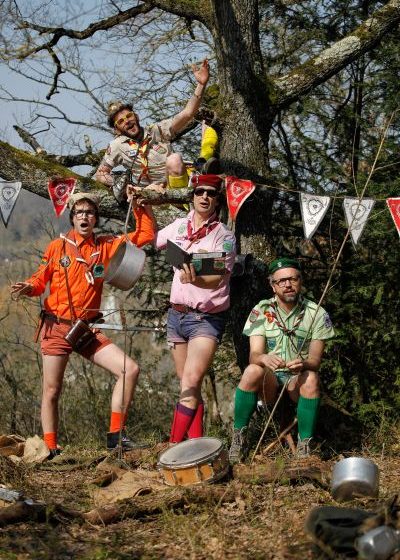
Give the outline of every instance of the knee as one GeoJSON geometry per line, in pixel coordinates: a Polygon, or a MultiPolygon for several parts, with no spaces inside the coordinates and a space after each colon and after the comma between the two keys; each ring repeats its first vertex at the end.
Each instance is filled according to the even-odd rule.
{"type": "Polygon", "coordinates": [[[185,371],[183,374],[182,380],[182,384],[188,387],[195,388],[193,389],[200,387],[202,382],[203,376],[203,372],[194,370],[191,371],[187,373],[185,371]]]}
{"type": "Polygon", "coordinates": [[[137,363],[132,360],[127,360],[125,371],[126,379],[130,381],[135,382],[137,379],[139,375],[140,371],[140,369],[137,363]]]}
{"type": "Polygon", "coordinates": [[[178,176],[184,174],[186,168],[181,155],[176,153],[172,153],[174,154],[169,155],[166,160],[166,167],[167,171],[169,174],[178,176]]]}
{"type": "Polygon", "coordinates": [[[250,364],[250,365],[246,367],[242,376],[239,386],[239,388],[245,391],[254,391],[258,390],[259,385],[262,378],[264,374],[264,369],[260,366],[254,364],[250,364]]]}
{"type": "Polygon", "coordinates": [[[61,385],[49,385],[43,388],[43,397],[46,401],[51,402],[58,402],[59,397],[61,392],[61,385]]]}
{"type": "Polygon", "coordinates": [[[302,373],[300,381],[301,385],[300,388],[300,394],[305,397],[313,398],[314,397],[319,396],[320,389],[320,385],[319,376],[317,372],[308,370],[302,373]]]}

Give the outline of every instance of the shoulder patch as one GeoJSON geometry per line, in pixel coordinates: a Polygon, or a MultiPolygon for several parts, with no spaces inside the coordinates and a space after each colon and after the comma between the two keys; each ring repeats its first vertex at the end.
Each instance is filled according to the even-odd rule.
{"type": "Polygon", "coordinates": [[[223,251],[227,252],[231,252],[233,249],[233,241],[228,239],[224,241],[222,246],[223,250],[223,251]]]}
{"type": "Polygon", "coordinates": [[[265,311],[264,314],[265,317],[268,322],[268,323],[272,323],[274,320],[274,318],[271,312],[269,311],[265,311]]]}
{"type": "Polygon", "coordinates": [[[258,318],[260,314],[260,313],[257,309],[253,308],[249,316],[249,322],[251,323],[255,322],[258,318]]]}

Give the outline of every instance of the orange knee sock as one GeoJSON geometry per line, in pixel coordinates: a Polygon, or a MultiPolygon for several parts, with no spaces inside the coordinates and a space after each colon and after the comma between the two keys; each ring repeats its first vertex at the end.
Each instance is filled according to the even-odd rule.
{"type": "Polygon", "coordinates": [[[49,433],[44,433],[44,434],[43,438],[45,443],[49,449],[57,449],[57,433],[55,432],[47,432],[49,433]]]}
{"type": "Polygon", "coordinates": [[[109,432],[119,432],[120,430],[121,424],[122,422],[122,428],[124,429],[126,424],[128,413],[123,413],[111,411],[111,415],[109,432]]]}

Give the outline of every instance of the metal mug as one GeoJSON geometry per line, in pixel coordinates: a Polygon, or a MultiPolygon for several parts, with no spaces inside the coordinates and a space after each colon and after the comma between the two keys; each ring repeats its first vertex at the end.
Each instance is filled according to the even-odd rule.
{"type": "Polygon", "coordinates": [[[358,457],[350,457],[337,462],[334,466],[332,474],[331,487],[332,496],[339,501],[351,500],[354,497],[366,496],[371,497],[377,497],[379,493],[379,471],[377,465],[369,459],[358,457]]]}

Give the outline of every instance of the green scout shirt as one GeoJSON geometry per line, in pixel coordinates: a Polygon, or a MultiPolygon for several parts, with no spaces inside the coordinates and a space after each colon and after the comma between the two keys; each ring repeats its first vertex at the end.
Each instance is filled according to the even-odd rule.
{"type": "MultiPolygon", "coordinates": [[[[300,356],[303,360],[307,358],[308,354],[309,346],[311,340],[326,340],[334,337],[335,333],[329,315],[321,306],[318,310],[316,315],[317,304],[307,299],[303,298],[302,300],[305,310],[304,316],[293,335],[286,334],[282,329],[278,327],[270,313],[270,304],[275,301],[275,297],[270,299],[261,301],[252,309],[242,333],[248,336],[259,335],[265,336],[266,340],[267,351],[272,352],[278,355],[286,362],[293,360],[298,356],[299,349],[302,348],[300,356]],[[307,340],[304,342],[307,333],[308,331],[307,340]],[[309,333],[310,324],[312,325],[309,333]]],[[[287,314],[282,308],[278,307],[279,314],[284,324],[288,329],[292,329],[302,308],[299,302],[293,310],[287,314]]]]}

